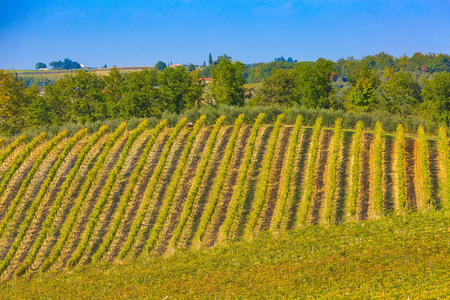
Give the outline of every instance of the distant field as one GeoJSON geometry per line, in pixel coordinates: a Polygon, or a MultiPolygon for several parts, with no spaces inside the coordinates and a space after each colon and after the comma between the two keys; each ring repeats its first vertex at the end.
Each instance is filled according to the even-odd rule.
{"type": "Polygon", "coordinates": [[[187,127],[185,117],[173,128],[167,128],[164,120],[151,130],[146,121],[130,132],[124,123],[111,133],[106,126],[91,136],[82,130],[70,138],[63,133],[48,141],[44,133],[26,145],[23,138],[4,146],[0,153],[0,270],[2,279],[10,279],[15,276],[99,262],[121,262],[149,256],[171,255],[181,249],[211,248],[228,240],[251,240],[265,231],[281,232],[303,228],[309,224],[330,226],[350,222],[379,219],[412,211],[428,212],[438,209],[448,210],[450,202],[450,160],[449,141],[446,133],[442,128],[438,137],[428,138],[420,127],[416,136],[405,136],[401,126],[395,135],[385,135],[379,123],[372,132],[363,131],[364,125],[358,122],[355,130],[344,130],[337,119],[335,128],[324,128],[319,117],[312,128],[303,126],[302,118],[298,116],[295,125],[284,125],[284,116],[280,114],[273,125],[263,125],[264,116],[260,115],[252,126],[244,124],[242,115],[232,126],[225,125],[223,116],[212,126],[205,126],[205,117],[200,117],[193,127],[187,127]]]}

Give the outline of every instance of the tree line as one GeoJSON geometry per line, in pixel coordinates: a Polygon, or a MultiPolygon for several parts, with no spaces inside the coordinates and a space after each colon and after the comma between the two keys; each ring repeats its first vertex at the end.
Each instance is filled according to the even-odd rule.
{"type": "Polygon", "coordinates": [[[126,119],[134,117],[159,117],[165,111],[179,114],[194,107],[227,105],[236,106],[262,106],[276,104],[287,106],[299,105],[309,108],[321,108],[359,112],[381,111],[405,117],[411,115],[450,126],[450,67],[448,54],[414,54],[411,58],[405,57],[395,58],[383,52],[373,56],[367,56],[360,60],[350,58],[333,61],[321,58],[314,62],[290,62],[281,59],[265,64],[246,65],[226,55],[220,56],[214,62],[210,56],[208,67],[195,70],[182,67],[166,67],[155,69],[146,69],[136,72],[123,73],[114,67],[104,76],[89,72],[79,71],[68,74],[43,88],[44,95],[39,95],[39,88],[34,85],[29,86],[16,75],[0,70],[0,133],[10,135],[30,127],[74,122],[81,123],[112,119],[126,119]],[[261,81],[257,87],[245,88],[244,84],[250,81],[261,81]],[[204,84],[203,77],[212,77],[212,83],[204,84]]]}

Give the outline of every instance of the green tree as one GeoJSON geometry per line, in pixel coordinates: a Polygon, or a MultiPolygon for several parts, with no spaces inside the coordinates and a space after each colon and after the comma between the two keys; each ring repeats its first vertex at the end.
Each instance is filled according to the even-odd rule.
{"type": "Polygon", "coordinates": [[[216,67],[212,71],[213,86],[211,88],[212,95],[217,104],[223,104],[239,106],[243,106],[245,97],[244,82],[242,74],[245,69],[245,65],[238,61],[232,63],[228,56],[224,55],[216,67]]]}
{"type": "Polygon", "coordinates": [[[191,72],[191,71],[195,71],[196,68],[195,67],[191,62],[187,67],[187,70],[191,72]]]}
{"type": "Polygon", "coordinates": [[[107,115],[106,110],[105,96],[102,92],[105,85],[102,77],[94,73],[78,71],[72,74],[69,74],[57,81],[55,85],[46,87],[46,100],[52,108],[52,113],[55,117],[55,121],[63,122],[68,121],[80,122],[95,121],[105,119],[107,115]]]}
{"type": "Polygon", "coordinates": [[[354,71],[349,78],[350,85],[349,89],[345,92],[346,100],[345,104],[348,109],[358,112],[369,111],[373,109],[377,104],[376,90],[380,84],[379,76],[376,71],[372,68],[368,67],[365,63],[361,63],[359,68],[354,71]]]}
{"type": "Polygon", "coordinates": [[[211,53],[209,53],[208,65],[212,65],[213,62],[211,53]]]}
{"type": "Polygon", "coordinates": [[[271,76],[263,80],[261,88],[257,92],[254,100],[255,104],[265,105],[272,104],[293,105],[296,101],[296,93],[295,95],[296,81],[293,72],[290,70],[280,69],[273,72],[271,76]]]}
{"type": "Polygon", "coordinates": [[[165,71],[163,70],[167,67],[165,63],[161,61],[158,61],[155,65],[155,70],[158,71],[165,71]]]}
{"type": "Polygon", "coordinates": [[[175,68],[166,68],[163,72],[158,75],[158,83],[165,109],[178,114],[187,109],[200,105],[200,101],[203,89],[200,81],[198,72],[195,71],[191,72],[187,72],[184,67],[180,66],[175,68]]]}
{"type": "Polygon", "coordinates": [[[120,107],[119,103],[122,98],[123,93],[122,88],[122,84],[125,78],[118,69],[114,66],[109,72],[108,75],[102,77],[105,83],[105,87],[102,91],[105,97],[108,114],[108,117],[113,118],[119,116],[120,112],[120,107]]]}
{"type": "Polygon", "coordinates": [[[424,80],[424,86],[422,90],[422,95],[425,101],[425,106],[430,115],[434,121],[450,126],[450,73],[446,72],[442,72],[435,75],[432,79],[424,80]]]}
{"type": "Polygon", "coordinates": [[[47,68],[46,64],[41,62],[37,62],[39,63],[36,63],[35,68],[37,70],[43,68],[47,68]]]}
{"type": "Polygon", "coordinates": [[[297,102],[302,105],[313,108],[328,108],[331,106],[330,95],[332,90],[332,86],[330,77],[333,67],[334,62],[321,58],[319,58],[312,66],[308,64],[302,64],[293,70],[294,76],[296,82],[295,93],[297,102]]]}
{"type": "Polygon", "coordinates": [[[28,105],[38,97],[39,90],[35,87],[26,88],[24,82],[22,81],[16,76],[6,72],[0,69],[0,132],[3,134],[10,135],[18,133],[29,125],[28,105]]]}
{"type": "Polygon", "coordinates": [[[153,70],[144,69],[138,72],[130,72],[125,78],[121,85],[120,89],[123,94],[123,99],[121,96],[118,102],[118,115],[123,118],[159,116],[162,110],[161,94],[160,89],[157,88],[157,72],[153,70]]]}
{"type": "Polygon", "coordinates": [[[391,67],[385,69],[383,76],[386,80],[380,85],[380,91],[383,102],[383,108],[392,113],[400,114],[403,118],[407,114],[411,113],[413,108],[421,101],[421,88],[419,84],[410,73],[402,71],[395,72],[395,68],[391,67]]]}

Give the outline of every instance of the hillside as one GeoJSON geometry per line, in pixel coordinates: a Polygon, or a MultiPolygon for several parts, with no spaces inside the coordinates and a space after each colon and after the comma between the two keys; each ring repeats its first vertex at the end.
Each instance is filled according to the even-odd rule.
{"type": "Polygon", "coordinates": [[[450,220],[444,211],[424,214],[420,213],[377,220],[367,220],[360,222],[349,222],[339,226],[308,226],[302,229],[285,232],[279,235],[264,233],[252,241],[232,242],[219,245],[215,248],[196,251],[181,251],[172,256],[151,258],[143,254],[139,260],[122,264],[92,264],[68,271],[58,271],[36,274],[30,279],[24,277],[0,283],[0,299],[50,299],[55,297],[69,299],[230,299],[238,298],[265,299],[308,299],[312,298],[345,299],[398,299],[444,299],[450,296],[448,267],[450,262],[448,244],[450,220]]]}
{"type": "Polygon", "coordinates": [[[252,126],[243,124],[243,116],[237,119],[234,126],[226,126],[224,117],[219,118],[214,126],[204,126],[205,118],[201,117],[192,128],[187,126],[185,117],[173,128],[168,128],[165,120],[150,130],[146,121],[130,132],[123,123],[113,133],[105,126],[89,137],[84,129],[70,138],[63,132],[49,141],[44,133],[26,145],[22,139],[5,146],[0,154],[0,269],[2,280],[24,274],[98,262],[126,261],[149,255],[174,254],[178,248],[208,248],[227,240],[254,239],[263,231],[281,232],[311,224],[329,225],[377,218],[411,211],[428,211],[450,207],[450,193],[447,179],[450,174],[449,144],[445,131],[441,130],[438,138],[428,138],[420,127],[417,136],[405,136],[400,125],[397,135],[385,135],[379,125],[374,132],[363,132],[363,123],[358,123],[355,130],[343,130],[338,119],[335,128],[323,128],[320,117],[312,128],[303,126],[299,116],[294,126],[283,125],[283,115],[279,116],[274,125],[262,125],[264,116],[260,115],[252,126]]]}

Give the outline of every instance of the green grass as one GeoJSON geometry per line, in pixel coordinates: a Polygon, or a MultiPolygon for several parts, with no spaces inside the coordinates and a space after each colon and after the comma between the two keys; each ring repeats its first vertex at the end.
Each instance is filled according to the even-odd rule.
{"type": "Polygon", "coordinates": [[[47,299],[57,297],[67,299],[110,298],[123,298],[180,299],[184,298],[197,299],[251,298],[260,299],[287,298],[304,299],[309,297],[349,299],[374,298],[445,298],[450,296],[450,268],[449,243],[450,221],[445,212],[431,212],[426,214],[416,213],[404,216],[394,216],[373,221],[351,222],[338,226],[307,226],[297,231],[291,231],[275,236],[265,232],[252,241],[232,242],[207,250],[180,251],[169,257],[152,258],[144,255],[139,260],[122,264],[93,264],[66,271],[54,271],[43,274],[37,273],[31,278],[20,278],[0,283],[0,299],[20,298],[47,299]]]}

